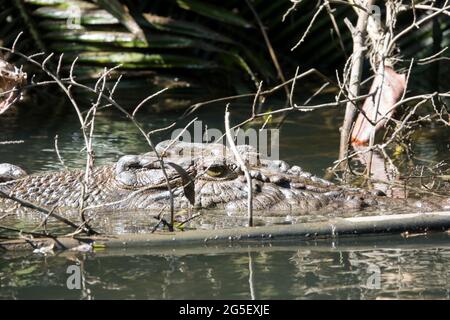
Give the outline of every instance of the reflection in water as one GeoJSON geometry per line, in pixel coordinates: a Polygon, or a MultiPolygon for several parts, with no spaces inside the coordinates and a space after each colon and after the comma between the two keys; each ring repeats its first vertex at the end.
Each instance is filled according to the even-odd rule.
{"type": "Polygon", "coordinates": [[[107,251],[84,255],[67,253],[46,257],[3,254],[0,264],[0,298],[44,298],[99,299],[105,298],[184,299],[300,299],[335,298],[339,299],[434,298],[450,299],[450,248],[448,244],[449,236],[438,235],[427,239],[409,241],[395,237],[392,247],[383,239],[386,246],[371,242],[361,245],[355,240],[349,244],[344,243],[314,242],[307,244],[282,244],[251,246],[215,247],[141,250],[107,251]],[[81,290],[69,290],[66,286],[68,266],[76,264],[81,267],[83,277],[81,290]],[[379,289],[370,285],[370,277],[374,266],[380,270],[379,289]]]}
{"type": "Polygon", "coordinates": [[[253,264],[252,253],[250,252],[248,252],[249,266],[248,264],[249,276],[249,282],[250,296],[251,300],[256,300],[255,289],[254,279],[253,274],[253,264]]]}

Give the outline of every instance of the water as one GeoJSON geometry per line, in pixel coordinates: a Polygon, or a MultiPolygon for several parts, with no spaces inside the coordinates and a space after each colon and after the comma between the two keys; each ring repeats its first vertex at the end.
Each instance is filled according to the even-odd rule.
{"type": "Polygon", "coordinates": [[[391,237],[347,239],[333,242],[327,241],[314,241],[306,243],[278,243],[271,245],[159,248],[132,250],[110,250],[89,254],[61,253],[55,256],[42,257],[30,254],[3,254],[0,261],[0,298],[7,299],[60,299],[64,298],[79,299],[252,299],[353,299],[450,299],[450,254],[449,235],[438,234],[407,239],[396,236],[391,237]],[[67,289],[67,267],[79,265],[82,276],[80,291],[67,289]]]}
{"type": "MultiPolygon", "coordinates": [[[[66,252],[45,256],[28,253],[0,253],[0,298],[6,299],[37,298],[41,299],[56,298],[89,299],[118,298],[185,299],[248,299],[253,296],[259,299],[303,299],[326,298],[349,299],[422,298],[448,299],[450,294],[449,274],[450,266],[449,234],[443,233],[404,239],[399,236],[372,238],[360,238],[298,243],[277,243],[251,246],[187,247],[152,249],[103,250],[88,254],[66,252]],[[67,288],[67,267],[78,264],[83,275],[82,288],[73,290],[67,288]],[[378,274],[380,287],[370,276],[378,274]]],[[[36,106],[29,105],[18,113],[0,118],[0,141],[23,140],[20,144],[0,145],[0,161],[19,164],[31,173],[62,168],[55,153],[54,139],[57,134],[59,149],[66,166],[73,168],[83,167],[85,159],[81,151],[83,141],[75,115],[67,109],[59,108],[50,116],[41,112],[36,106]]],[[[292,164],[299,164],[305,169],[321,177],[337,157],[338,129],[342,112],[333,109],[316,112],[293,114],[282,129],[280,157],[292,164]]],[[[138,132],[127,119],[111,110],[106,110],[98,114],[94,141],[97,164],[114,161],[124,154],[147,152],[149,148],[138,132]]],[[[415,145],[415,156],[418,162],[432,163],[450,158],[448,129],[426,129],[418,138],[415,145]]],[[[209,127],[223,128],[224,106],[207,106],[198,116],[209,127]]],[[[170,124],[178,115],[154,115],[143,111],[139,119],[148,131],[170,124]]],[[[232,122],[236,123],[248,116],[248,109],[232,110],[232,122]]],[[[155,142],[169,138],[167,133],[154,138],[155,142]]],[[[183,127],[187,120],[177,126],[183,127]]]]}
{"type": "MultiPolygon", "coordinates": [[[[84,141],[80,131],[80,124],[70,106],[55,106],[52,110],[42,109],[32,104],[26,104],[18,113],[2,115],[0,119],[0,161],[17,164],[31,173],[50,170],[58,170],[63,168],[55,151],[55,136],[58,136],[58,148],[66,166],[70,168],[84,168],[86,159],[83,152],[84,141]],[[5,141],[22,141],[17,144],[1,144],[5,141]]],[[[339,134],[339,126],[342,122],[343,112],[336,107],[312,112],[300,113],[291,113],[280,130],[280,158],[291,164],[296,164],[316,175],[323,176],[327,168],[333,165],[338,156],[339,134]]],[[[94,137],[95,158],[98,165],[115,161],[123,155],[144,153],[151,150],[145,140],[132,123],[124,116],[112,108],[97,112],[94,137]]],[[[414,141],[413,156],[417,163],[436,163],[440,161],[450,162],[450,128],[434,127],[418,128],[414,141]]],[[[206,105],[198,113],[178,122],[174,128],[182,128],[195,117],[205,126],[218,129],[224,133],[224,104],[206,105]]],[[[146,132],[167,126],[178,119],[181,115],[173,113],[163,114],[146,113],[144,108],[137,117],[146,132]]],[[[236,124],[250,117],[251,113],[249,105],[231,104],[231,124],[236,124]]],[[[172,130],[151,137],[155,144],[160,141],[170,139],[172,130]]],[[[269,107],[274,109],[284,107],[278,102],[269,107]]],[[[259,129],[263,124],[264,120],[259,120],[254,128],[259,129]]]]}
{"type": "MultiPolygon", "coordinates": [[[[80,131],[80,127],[75,114],[68,105],[61,107],[49,117],[47,113],[33,105],[26,105],[27,110],[22,110],[17,114],[9,114],[0,118],[0,141],[23,141],[23,143],[0,145],[0,161],[20,165],[29,172],[63,169],[55,151],[55,136],[58,136],[58,148],[66,166],[70,168],[83,168],[86,160],[84,156],[80,151],[84,145],[84,141],[80,131]]],[[[304,169],[316,174],[323,175],[325,169],[333,163],[337,156],[337,146],[339,139],[337,126],[341,118],[340,111],[336,109],[316,113],[292,114],[285,123],[281,131],[280,148],[280,157],[290,163],[301,164],[304,169]],[[300,127],[297,122],[303,123],[300,127]]],[[[95,126],[94,142],[96,162],[98,165],[115,161],[122,155],[149,152],[150,148],[136,128],[128,119],[113,109],[108,109],[98,113],[95,126]]],[[[182,128],[195,117],[209,128],[217,128],[224,133],[224,105],[219,105],[206,106],[198,113],[183,121],[179,121],[175,128],[182,128]]],[[[142,110],[138,119],[147,131],[167,126],[179,118],[179,114],[170,113],[165,115],[146,113],[142,110]]],[[[244,120],[250,115],[248,106],[236,105],[236,108],[231,110],[231,119],[232,125],[244,120]]],[[[171,130],[152,137],[155,143],[170,138],[171,130]]],[[[264,123],[260,121],[259,126],[264,123]]]]}

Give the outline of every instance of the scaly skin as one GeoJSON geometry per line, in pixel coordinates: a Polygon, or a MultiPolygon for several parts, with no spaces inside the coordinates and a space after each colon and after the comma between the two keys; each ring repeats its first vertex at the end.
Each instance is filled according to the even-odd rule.
{"type": "MultiPolygon", "coordinates": [[[[84,172],[79,170],[54,172],[36,175],[27,175],[18,167],[6,164],[0,165],[0,190],[14,197],[48,208],[79,208],[81,197],[84,193],[83,206],[93,209],[114,210],[155,209],[170,208],[170,196],[160,163],[153,152],[142,155],[132,156],[124,156],[115,164],[95,168],[90,176],[88,185],[83,188],[84,172]]],[[[166,170],[174,196],[174,207],[178,209],[191,207],[202,208],[217,208],[232,211],[247,210],[247,184],[245,176],[228,150],[221,145],[206,145],[177,142],[167,150],[168,142],[162,142],[156,147],[158,152],[163,153],[166,170]],[[187,184],[194,187],[182,187],[187,184]]],[[[253,184],[253,210],[293,210],[303,213],[309,213],[328,208],[352,208],[357,209],[389,204],[384,195],[378,191],[370,192],[365,190],[340,186],[314,176],[295,166],[291,167],[283,161],[262,160],[251,147],[239,147],[241,153],[249,165],[253,184]]],[[[0,198],[0,209],[12,205],[10,200],[0,198]]]]}

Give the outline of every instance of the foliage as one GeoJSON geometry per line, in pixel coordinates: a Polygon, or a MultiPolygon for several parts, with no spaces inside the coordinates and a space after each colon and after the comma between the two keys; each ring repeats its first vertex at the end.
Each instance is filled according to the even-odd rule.
{"type": "MultiPolygon", "coordinates": [[[[106,66],[122,65],[121,69],[133,83],[144,81],[156,87],[151,90],[160,89],[162,83],[178,93],[198,88],[204,97],[210,92],[244,93],[254,90],[262,79],[266,85],[279,84],[278,72],[273,64],[259,26],[250,6],[253,6],[269,37],[286,78],[293,75],[297,64],[304,70],[313,67],[334,78],[335,69],[340,69],[351,52],[351,37],[343,18],[356,19],[351,7],[339,5],[333,7],[337,28],[342,37],[342,46],[328,14],[324,9],[309,32],[301,47],[291,52],[291,49],[307,28],[317,8],[314,1],[302,1],[283,22],[283,15],[291,5],[290,1],[239,0],[220,1],[186,0],[132,1],[124,0],[0,0],[0,23],[4,26],[0,31],[0,40],[5,45],[10,45],[19,31],[26,31],[26,36],[21,41],[19,49],[23,51],[41,51],[63,53],[65,61],[70,61],[78,55],[81,68],[77,70],[79,76],[94,78],[106,66]]],[[[433,21],[403,39],[399,46],[404,56],[420,58],[431,53],[433,21]]],[[[442,32],[442,47],[450,44],[450,19],[439,19],[442,32]]]]}

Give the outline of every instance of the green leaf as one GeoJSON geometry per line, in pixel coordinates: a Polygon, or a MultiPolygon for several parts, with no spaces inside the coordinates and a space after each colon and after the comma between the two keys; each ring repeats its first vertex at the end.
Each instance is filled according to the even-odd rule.
{"type": "Polygon", "coordinates": [[[92,8],[96,7],[95,6],[94,4],[84,1],[74,0],[24,0],[25,3],[33,5],[42,6],[56,6],[58,5],[66,8],[76,6],[81,9],[92,8]]]}
{"type": "Polygon", "coordinates": [[[36,272],[37,267],[36,265],[32,265],[32,266],[19,270],[15,271],[14,273],[19,276],[26,275],[33,273],[35,270],[36,272]]]}
{"type": "Polygon", "coordinates": [[[173,227],[181,231],[184,231],[185,229],[185,224],[183,224],[179,222],[174,222],[173,227]]]}
{"type": "Polygon", "coordinates": [[[48,47],[51,51],[60,53],[79,52],[100,51],[105,50],[105,48],[103,47],[93,45],[89,45],[72,42],[52,42],[48,47]]]}
{"type": "Polygon", "coordinates": [[[183,9],[195,12],[199,14],[207,17],[213,19],[226,23],[246,28],[250,28],[253,26],[243,18],[227,10],[220,7],[209,4],[204,3],[203,1],[193,0],[177,0],[178,5],[183,9]]]}
{"type": "Polygon", "coordinates": [[[247,63],[240,55],[236,53],[232,53],[224,52],[224,54],[223,59],[228,60],[233,64],[237,65],[249,75],[254,83],[258,83],[258,80],[250,67],[247,63]]]}
{"type": "Polygon", "coordinates": [[[93,245],[92,246],[94,251],[104,251],[106,249],[106,245],[101,243],[93,243],[93,245]]]}
{"type": "Polygon", "coordinates": [[[64,31],[57,31],[49,33],[44,36],[45,39],[75,41],[88,43],[107,44],[123,47],[132,48],[177,48],[198,47],[196,41],[185,37],[165,35],[152,35],[148,43],[135,38],[132,34],[124,32],[87,31],[66,30],[64,31]]]}
{"type": "Polygon", "coordinates": [[[151,14],[143,14],[145,21],[141,25],[147,25],[155,29],[162,31],[167,31],[181,34],[199,38],[209,39],[221,42],[230,43],[235,42],[229,38],[218,33],[205,26],[198,24],[186,21],[180,20],[176,20],[169,17],[163,17],[151,14]]]}
{"type": "Polygon", "coordinates": [[[24,0],[25,3],[35,5],[43,6],[54,5],[63,4],[65,0],[24,0]]]}
{"type": "Polygon", "coordinates": [[[192,178],[182,167],[177,164],[170,162],[166,162],[166,164],[167,164],[173,168],[178,174],[181,178],[183,187],[184,196],[187,198],[191,205],[195,205],[195,184],[192,178]]]}
{"type": "Polygon", "coordinates": [[[124,5],[123,5],[117,0],[94,0],[99,6],[106,10],[119,20],[132,34],[142,41],[146,41],[146,38],[144,32],[129,13],[128,8],[124,5]]]}
{"type": "MultiPolygon", "coordinates": [[[[203,59],[192,58],[184,56],[167,54],[149,54],[137,52],[112,52],[83,52],[78,55],[78,61],[84,63],[94,63],[112,65],[122,65],[123,68],[175,68],[198,69],[206,69],[215,68],[219,67],[215,63],[206,61],[203,59]]],[[[68,54],[66,58],[73,59],[68,54]]]]}
{"type": "MultiPolygon", "coordinates": [[[[118,24],[119,20],[117,19],[105,10],[83,10],[83,9],[79,11],[81,15],[80,19],[80,23],[84,25],[89,25],[118,24]]],[[[39,8],[32,12],[33,16],[44,18],[54,19],[59,20],[66,20],[70,18],[75,19],[79,18],[78,14],[74,11],[64,7],[59,6],[57,7],[43,7],[39,8]]],[[[67,21],[63,22],[67,25],[67,21]]]]}

